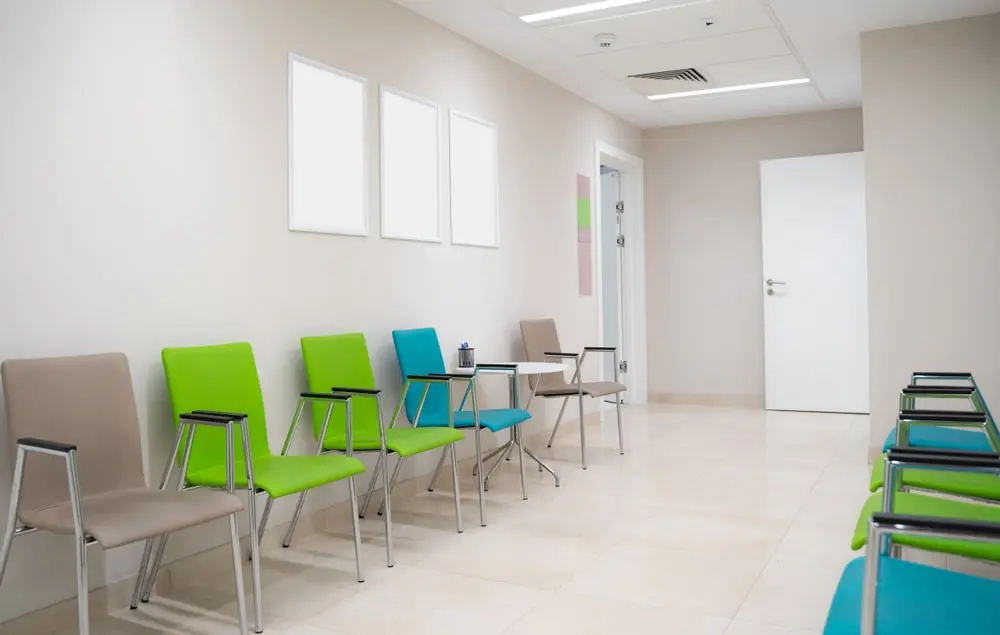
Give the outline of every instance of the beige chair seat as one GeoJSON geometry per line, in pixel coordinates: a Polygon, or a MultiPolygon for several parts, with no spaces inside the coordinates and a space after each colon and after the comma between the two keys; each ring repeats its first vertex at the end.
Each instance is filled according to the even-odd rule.
{"type": "MultiPolygon", "coordinates": [[[[583,394],[596,398],[627,391],[626,385],[614,382],[583,382],[582,389],[583,394]]],[[[580,392],[578,387],[573,384],[566,384],[565,387],[556,388],[540,389],[536,392],[540,396],[546,397],[575,395],[580,392]]]]}
{"type": "MultiPolygon", "coordinates": [[[[84,530],[105,548],[112,548],[158,536],[213,520],[220,519],[243,509],[243,502],[235,495],[213,490],[167,491],[139,488],[85,496],[82,500],[84,530]]],[[[25,511],[19,515],[26,525],[60,534],[74,534],[74,525],[72,509],[69,501],[41,509],[25,511]]]]}

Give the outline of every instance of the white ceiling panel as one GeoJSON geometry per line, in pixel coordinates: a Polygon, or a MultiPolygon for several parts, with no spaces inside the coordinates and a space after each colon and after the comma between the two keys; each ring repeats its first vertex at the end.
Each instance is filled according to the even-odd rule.
{"type": "Polygon", "coordinates": [[[771,27],[773,23],[765,10],[756,1],[740,0],[715,0],[711,2],[661,8],[601,19],[592,19],[566,24],[539,27],[540,33],[577,54],[599,53],[605,54],[619,50],[662,43],[716,36],[771,27]],[[600,49],[595,37],[604,33],[615,34],[616,42],[609,49],[600,49]],[[705,19],[711,19],[713,24],[707,27],[705,19]]]}
{"type": "Polygon", "coordinates": [[[715,121],[723,119],[744,118],[785,114],[821,109],[825,107],[817,92],[809,86],[793,86],[779,88],[692,98],[680,98],[675,101],[669,100],[657,102],[663,107],[659,125],[677,125],[715,121]],[[733,117],[734,107],[738,107],[739,116],[733,117]]]}
{"type": "MultiPolygon", "coordinates": [[[[544,21],[545,25],[625,14],[633,12],[680,5],[689,5],[710,4],[716,0],[646,0],[627,5],[583,13],[572,16],[544,21]]],[[[511,15],[519,17],[526,15],[596,3],[602,0],[488,0],[492,4],[511,15]]]]}
{"type": "Polygon", "coordinates": [[[631,74],[646,73],[678,68],[701,67],[754,59],[767,58],[790,54],[789,48],[779,32],[771,28],[650,46],[596,55],[590,55],[583,58],[608,74],[621,79],[631,74]]]}
{"type": "Polygon", "coordinates": [[[666,94],[711,88],[778,81],[802,78],[806,75],[793,54],[775,57],[699,67],[698,70],[704,74],[708,82],[703,83],[686,81],[627,78],[623,80],[624,85],[637,92],[644,95],[666,94]]]}
{"type": "Polygon", "coordinates": [[[706,66],[704,70],[714,84],[718,86],[728,86],[778,81],[802,78],[807,75],[794,55],[784,55],[775,57],[756,59],[706,66]]]}

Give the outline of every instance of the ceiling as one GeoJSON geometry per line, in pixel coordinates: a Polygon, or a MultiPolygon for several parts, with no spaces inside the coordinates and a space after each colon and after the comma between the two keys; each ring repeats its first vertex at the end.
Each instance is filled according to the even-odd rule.
{"type": "Polygon", "coordinates": [[[572,16],[527,23],[520,16],[587,4],[596,0],[395,0],[402,5],[502,55],[640,127],[646,128],[859,106],[861,99],[859,34],[865,31],[1000,12],[1000,0],[648,0],[572,16]],[[648,96],[801,79],[810,83],[651,101],[648,96]],[[635,75],[694,68],[705,81],[631,78],[635,75]],[[606,33],[614,36],[608,47],[599,46],[606,33]]]}

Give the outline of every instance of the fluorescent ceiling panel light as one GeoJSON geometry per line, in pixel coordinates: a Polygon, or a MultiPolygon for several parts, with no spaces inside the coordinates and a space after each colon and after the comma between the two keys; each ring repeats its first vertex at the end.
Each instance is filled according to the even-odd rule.
{"type": "Polygon", "coordinates": [[[520,19],[527,23],[531,23],[593,12],[608,9],[644,3],[651,0],[604,0],[602,1],[579,5],[522,16],[520,19]]]}
{"type": "Polygon", "coordinates": [[[810,83],[810,79],[806,78],[798,78],[800,79],[787,80],[744,85],[680,92],[648,96],[649,100],[655,101],[686,97],[700,96],[724,93],[745,91],[761,89],[806,84],[810,83]]]}

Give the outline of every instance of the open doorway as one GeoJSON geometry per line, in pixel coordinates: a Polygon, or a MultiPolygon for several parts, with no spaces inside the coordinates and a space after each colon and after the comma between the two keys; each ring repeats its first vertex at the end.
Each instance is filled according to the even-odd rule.
{"type": "MultiPolygon", "coordinates": [[[[647,389],[646,370],[645,281],[644,256],[642,159],[601,142],[597,142],[595,149],[596,194],[595,239],[596,284],[598,299],[598,334],[602,346],[616,346],[619,350],[619,380],[628,387],[628,391],[620,395],[624,403],[645,403],[647,389]]],[[[613,380],[614,369],[610,361],[601,366],[602,380],[613,380]]],[[[608,397],[608,403],[614,404],[614,397],[608,397]]]]}

